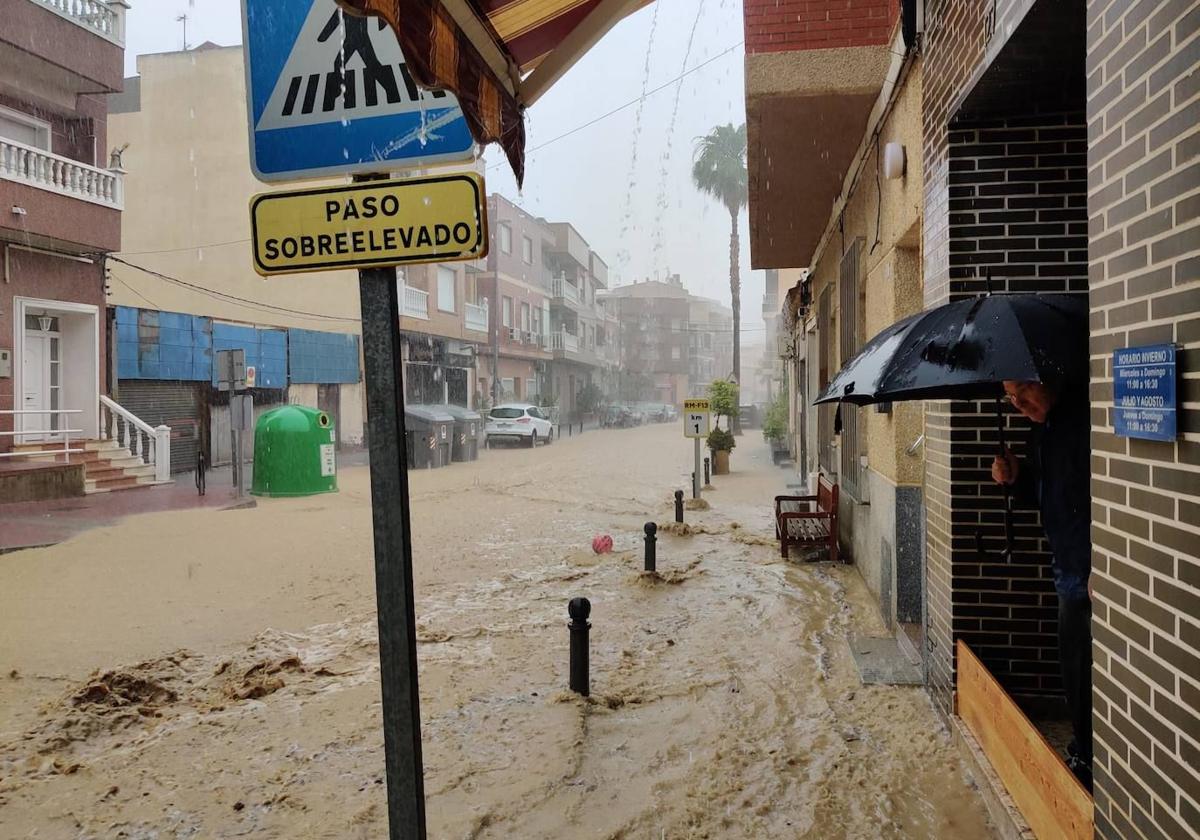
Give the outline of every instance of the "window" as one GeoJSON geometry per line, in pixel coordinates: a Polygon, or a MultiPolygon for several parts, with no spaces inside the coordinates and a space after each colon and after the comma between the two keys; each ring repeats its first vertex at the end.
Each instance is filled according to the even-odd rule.
{"type": "Polygon", "coordinates": [[[520,313],[521,318],[520,327],[524,332],[530,332],[531,316],[530,304],[526,303],[522,303],[520,313]]]}
{"type": "Polygon", "coordinates": [[[533,242],[531,238],[527,236],[522,236],[522,257],[525,263],[532,265],[533,263],[533,242]]]}
{"type": "MultiPolygon", "coordinates": [[[[839,359],[842,364],[855,356],[861,345],[860,334],[860,265],[859,254],[862,240],[856,238],[843,257],[840,265],[838,291],[840,304],[839,359]]],[[[859,433],[859,408],[848,403],[841,406],[842,427],[840,453],[841,467],[839,478],[843,488],[855,500],[861,499],[861,464],[860,457],[863,453],[859,433]]]]}
{"type": "Polygon", "coordinates": [[[671,357],[674,360],[680,360],[681,356],[680,348],[676,346],[672,348],[672,352],[671,357]]]}
{"type": "Polygon", "coordinates": [[[538,392],[536,379],[526,379],[526,394],[527,398],[533,398],[537,396],[538,392]]]}
{"type": "Polygon", "coordinates": [[[507,254],[511,253],[512,244],[511,240],[512,236],[510,227],[505,224],[498,225],[500,247],[502,252],[507,254]]]}
{"type": "Polygon", "coordinates": [[[457,275],[453,269],[438,265],[437,271],[438,285],[438,295],[437,306],[440,311],[454,313],[455,309],[455,291],[457,275]]]}
{"type": "Polygon", "coordinates": [[[512,310],[513,302],[510,297],[504,297],[502,300],[502,322],[503,326],[511,328],[512,326],[512,310]]]}
{"type": "MultiPolygon", "coordinates": [[[[515,382],[513,378],[501,378],[501,392],[500,399],[505,400],[511,400],[515,395],[514,389],[515,387],[515,382]]],[[[497,410],[493,410],[492,414],[495,416],[497,410]]]]}
{"type": "Polygon", "coordinates": [[[49,123],[18,111],[0,107],[0,136],[19,143],[47,151],[51,151],[51,132],[49,123]]]}

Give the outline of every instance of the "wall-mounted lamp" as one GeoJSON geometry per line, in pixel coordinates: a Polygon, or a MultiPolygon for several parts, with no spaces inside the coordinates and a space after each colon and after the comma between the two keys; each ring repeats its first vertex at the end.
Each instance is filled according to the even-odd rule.
{"type": "Polygon", "coordinates": [[[884,146],[883,161],[883,172],[886,179],[893,180],[903,178],[906,170],[906,155],[905,148],[902,144],[895,142],[889,142],[884,146]]]}
{"type": "Polygon", "coordinates": [[[53,317],[44,312],[38,317],[38,323],[41,331],[44,333],[50,332],[53,324],[53,317]]]}

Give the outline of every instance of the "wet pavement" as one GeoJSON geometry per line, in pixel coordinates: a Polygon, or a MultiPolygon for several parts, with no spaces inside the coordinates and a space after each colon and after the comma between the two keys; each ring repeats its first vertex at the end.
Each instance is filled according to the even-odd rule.
{"type": "MultiPolygon", "coordinates": [[[[673,425],[593,432],[536,449],[488,450],[479,462],[410,475],[426,794],[432,838],[951,838],[992,836],[983,805],[922,689],[860,684],[846,637],[884,631],[865,588],[852,567],[781,560],[771,530],[770,501],[791,475],[770,465],[770,452],[752,430],[738,440],[731,476],[715,477],[708,510],[688,511],[686,528],[672,524],[672,492],[688,483],[691,449],[673,425]],[[592,696],[585,700],[567,690],[567,601],[577,595],[592,600],[592,696]],[[658,574],[642,573],[642,527],[659,522],[658,574]],[[612,535],[615,552],[598,556],[589,548],[596,533],[612,535]]],[[[137,516],[50,548],[8,554],[0,565],[0,756],[0,836],[374,838],[386,834],[367,470],[343,468],[340,493],[303,499],[262,500],[254,510],[195,510],[137,516]]]]}

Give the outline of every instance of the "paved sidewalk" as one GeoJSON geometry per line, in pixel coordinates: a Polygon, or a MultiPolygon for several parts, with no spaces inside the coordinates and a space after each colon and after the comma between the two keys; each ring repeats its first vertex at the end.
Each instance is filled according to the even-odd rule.
{"type": "MultiPolygon", "coordinates": [[[[0,505],[0,554],[21,549],[57,544],[93,528],[109,526],[128,516],[145,513],[202,508],[221,508],[234,502],[231,467],[211,468],[206,475],[206,495],[198,496],[194,473],[181,473],[174,476],[174,483],[63,499],[0,505]]],[[[339,467],[367,464],[366,450],[349,449],[338,453],[339,467]]],[[[252,481],[252,465],[247,463],[247,482],[252,481]]]]}

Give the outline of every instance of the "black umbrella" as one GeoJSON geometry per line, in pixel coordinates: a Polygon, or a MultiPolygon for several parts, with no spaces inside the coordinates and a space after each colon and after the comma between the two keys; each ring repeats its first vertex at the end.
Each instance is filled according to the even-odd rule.
{"type": "Polygon", "coordinates": [[[1086,372],[1087,303],[1081,295],[992,294],[956,301],[909,317],[880,332],[836,374],[814,403],[842,401],[858,405],[924,399],[978,399],[1002,396],[1002,381],[1040,382],[1056,387],[1086,372]]]}
{"type": "MultiPolygon", "coordinates": [[[[1000,451],[1005,451],[1004,422],[1001,401],[1004,381],[1039,382],[1057,389],[1086,375],[1087,355],[1087,302],[1082,296],[1051,294],[990,294],[954,302],[908,317],[879,333],[839,371],[814,402],[818,404],[837,401],[859,405],[918,400],[995,398],[1000,451]]],[[[1012,553],[1011,495],[1005,485],[1006,556],[1012,553]]]]}

